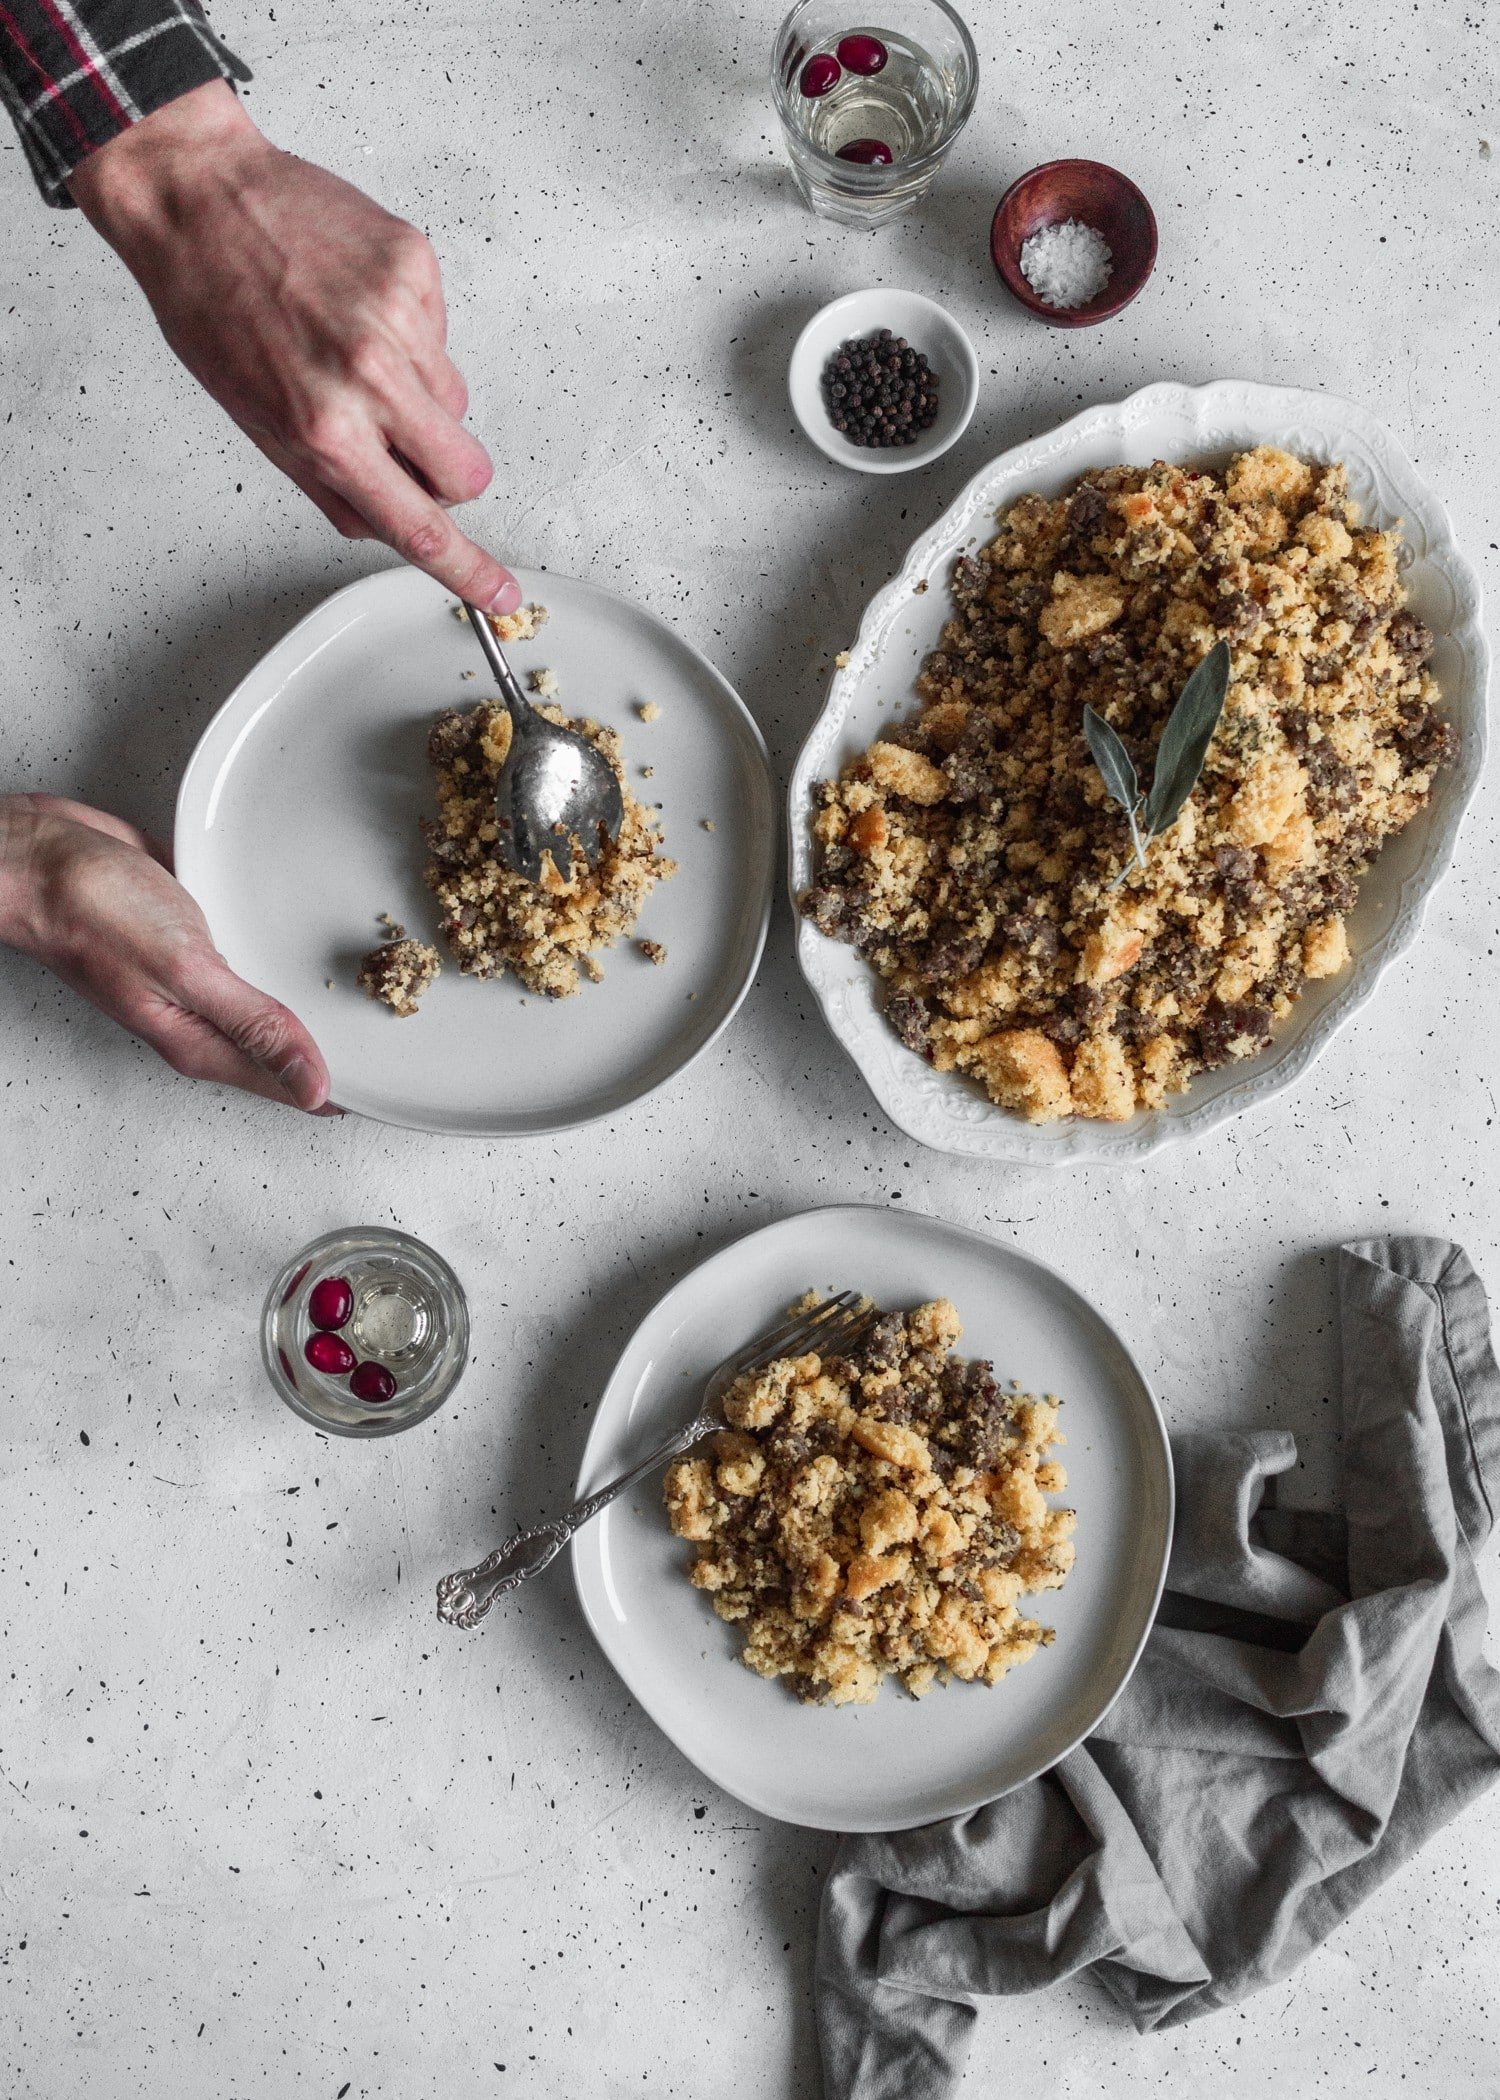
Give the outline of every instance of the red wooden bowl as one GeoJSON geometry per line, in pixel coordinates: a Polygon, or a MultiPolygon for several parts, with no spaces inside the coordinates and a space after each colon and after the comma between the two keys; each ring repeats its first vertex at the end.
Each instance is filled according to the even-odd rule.
{"type": "Polygon", "coordinates": [[[1036,317],[1055,327],[1070,328],[1092,325],[1120,312],[1139,293],[1153,271],[1157,250],[1157,227],[1150,205],[1138,187],[1123,174],[1099,162],[1067,158],[1040,165],[1018,179],[1002,196],[991,226],[991,254],[997,272],[1015,299],[1036,317]],[[1094,300],[1068,310],[1047,305],[1033,290],[1019,268],[1022,243],[1042,228],[1074,218],[1099,230],[1111,251],[1111,275],[1094,300]]]}

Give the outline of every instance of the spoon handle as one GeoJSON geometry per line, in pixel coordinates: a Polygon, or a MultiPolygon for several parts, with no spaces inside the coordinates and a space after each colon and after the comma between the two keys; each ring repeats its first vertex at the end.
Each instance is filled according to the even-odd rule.
{"type": "Polygon", "coordinates": [[[628,1488],[722,1425],[722,1418],[712,1410],[706,1410],[630,1470],[578,1502],[557,1519],[521,1533],[473,1567],[443,1577],[437,1587],[439,1619],[466,1629],[477,1624],[496,1599],[547,1567],[577,1529],[628,1488]]]}
{"type": "Polygon", "coordinates": [[[464,601],[465,610],[480,642],[507,708],[511,715],[513,727],[519,731],[524,720],[531,712],[530,705],[503,652],[486,615],[474,604],[464,601]]]}

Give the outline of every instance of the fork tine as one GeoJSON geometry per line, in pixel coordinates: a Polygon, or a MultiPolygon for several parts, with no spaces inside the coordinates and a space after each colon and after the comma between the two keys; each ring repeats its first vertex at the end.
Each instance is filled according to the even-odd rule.
{"type": "Polygon", "coordinates": [[[759,1369],[785,1352],[788,1345],[818,1316],[830,1317],[857,1302],[856,1294],[844,1291],[817,1308],[814,1314],[800,1314],[787,1318],[775,1327],[744,1345],[722,1361],[715,1378],[735,1378],[752,1369],[759,1369]]]}
{"type": "Polygon", "coordinates": [[[849,1354],[881,1318],[881,1310],[859,1293],[846,1290],[825,1301],[811,1312],[792,1317],[724,1361],[710,1379],[705,1390],[706,1423],[731,1385],[741,1378],[762,1370],[780,1358],[802,1354],[810,1346],[826,1357],[849,1354]]]}
{"type": "Polygon", "coordinates": [[[868,1336],[880,1317],[878,1309],[872,1309],[854,1316],[839,1329],[820,1338],[818,1345],[819,1354],[824,1357],[847,1356],[868,1336]]]}
{"type": "Polygon", "coordinates": [[[831,1317],[856,1302],[854,1293],[844,1292],[820,1305],[811,1313],[800,1313],[790,1317],[745,1345],[726,1360],[739,1370],[770,1361],[815,1321],[831,1317]]]}
{"type": "Polygon", "coordinates": [[[796,1314],[746,1346],[735,1361],[737,1375],[762,1368],[781,1357],[803,1352],[817,1336],[857,1307],[860,1302],[859,1294],[845,1290],[807,1312],[796,1314]]]}
{"type": "Polygon", "coordinates": [[[801,1354],[812,1348],[829,1355],[843,1353],[858,1339],[862,1339],[879,1316],[878,1309],[869,1306],[860,1293],[846,1290],[827,1300],[811,1312],[793,1317],[751,1345],[732,1361],[734,1378],[762,1369],[779,1358],[801,1354]]]}

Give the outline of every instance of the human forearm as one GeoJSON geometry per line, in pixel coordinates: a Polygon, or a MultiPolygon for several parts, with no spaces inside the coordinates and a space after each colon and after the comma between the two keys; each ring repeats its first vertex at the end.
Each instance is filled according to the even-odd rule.
{"type": "Polygon", "coordinates": [[[53,206],[70,206],[69,177],[87,156],[143,118],[211,80],[250,80],[249,68],[217,38],[193,0],[39,0],[0,0],[0,99],[10,111],[42,194],[53,206]]]}

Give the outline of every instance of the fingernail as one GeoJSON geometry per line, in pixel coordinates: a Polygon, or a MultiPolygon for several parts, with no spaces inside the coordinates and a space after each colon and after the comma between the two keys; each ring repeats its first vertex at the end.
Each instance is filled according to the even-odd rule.
{"type": "Polygon", "coordinates": [[[522,602],[523,594],[520,586],[514,577],[508,576],[505,582],[491,600],[486,610],[499,615],[508,615],[518,610],[522,602]]]}
{"type": "Polygon", "coordinates": [[[326,1102],[309,1113],[315,1117],[322,1118],[342,1119],[346,1112],[342,1108],[331,1102],[326,1102]]]}
{"type": "Polygon", "coordinates": [[[277,1070],[276,1077],[293,1101],[300,1107],[319,1090],[308,1060],[296,1054],[277,1070]]]}

